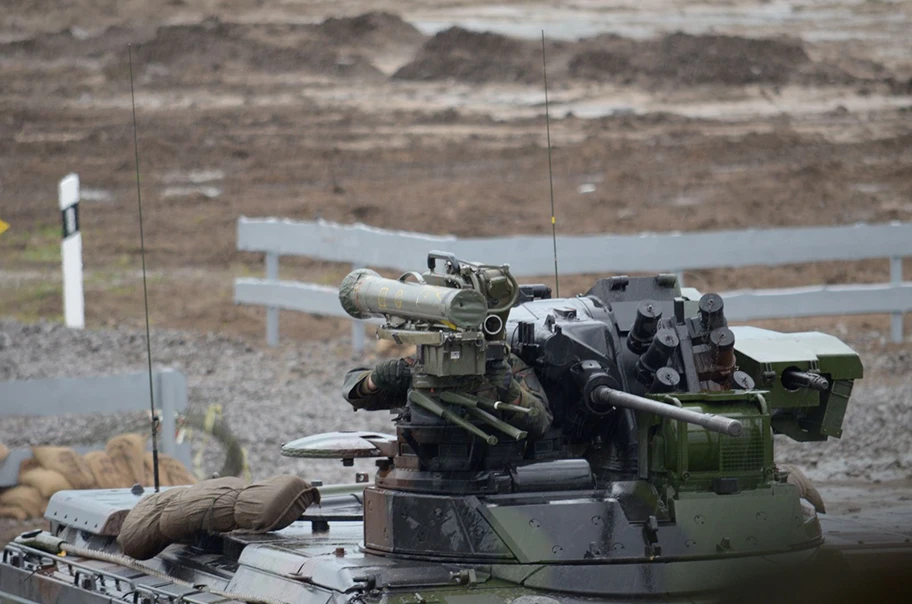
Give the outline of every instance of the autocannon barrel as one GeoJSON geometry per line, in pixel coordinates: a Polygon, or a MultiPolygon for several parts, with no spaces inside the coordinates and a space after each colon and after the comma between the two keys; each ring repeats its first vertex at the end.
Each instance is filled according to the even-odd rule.
{"type": "Polygon", "coordinates": [[[394,316],[412,320],[422,320],[449,323],[463,329],[480,327],[488,314],[487,304],[483,295],[475,290],[443,287],[384,278],[374,271],[367,269],[358,269],[346,276],[339,289],[339,299],[345,311],[353,317],[360,319],[376,316],[394,316]]]}
{"type": "Polygon", "coordinates": [[[597,386],[592,392],[591,396],[598,399],[601,403],[619,407],[629,408],[638,411],[651,413],[672,419],[680,420],[701,426],[708,430],[732,436],[740,436],[743,430],[743,425],[738,420],[714,414],[707,414],[642,397],[622,391],[612,389],[606,386],[597,386]]]}
{"type": "Polygon", "coordinates": [[[792,390],[803,388],[825,392],[830,387],[827,379],[820,375],[794,369],[788,369],[782,373],[782,383],[787,389],[792,390]]]}

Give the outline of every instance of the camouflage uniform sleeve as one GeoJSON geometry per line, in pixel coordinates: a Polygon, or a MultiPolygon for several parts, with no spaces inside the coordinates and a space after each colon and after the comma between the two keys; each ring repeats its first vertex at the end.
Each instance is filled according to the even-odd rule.
{"type": "Polygon", "coordinates": [[[372,372],[373,368],[359,367],[348,372],[344,378],[342,392],[344,398],[356,410],[366,410],[370,411],[391,409],[404,406],[405,402],[401,397],[395,397],[381,390],[371,394],[362,394],[359,389],[363,383],[372,372]]]}
{"type": "MultiPolygon", "coordinates": [[[[547,396],[532,368],[527,365],[516,355],[511,354],[508,360],[512,369],[513,379],[518,387],[519,395],[513,400],[506,402],[528,408],[535,409],[537,413],[534,418],[524,414],[504,412],[503,418],[513,425],[529,433],[529,437],[536,438],[542,437],[551,425],[553,418],[547,396]]],[[[494,399],[498,398],[496,389],[488,382],[477,391],[479,395],[494,399]]]]}
{"type": "Polygon", "coordinates": [[[527,365],[515,355],[511,355],[510,361],[513,369],[513,374],[519,385],[521,394],[518,400],[511,402],[520,406],[537,410],[537,415],[533,417],[521,414],[506,414],[505,419],[514,425],[527,431],[532,438],[542,437],[551,425],[553,418],[547,396],[540,382],[533,369],[527,365]]]}

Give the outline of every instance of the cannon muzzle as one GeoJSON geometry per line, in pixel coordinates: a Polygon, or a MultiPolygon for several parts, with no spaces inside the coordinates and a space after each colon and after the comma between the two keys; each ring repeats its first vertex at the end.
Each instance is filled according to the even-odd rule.
{"type": "Polygon", "coordinates": [[[720,415],[703,413],[642,397],[622,391],[612,389],[606,386],[597,386],[589,396],[597,399],[599,404],[632,409],[636,411],[652,413],[671,419],[680,420],[700,426],[708,430],[736,437],[742,435],[743,427],[740,421],[720,415]]]}
{"type": "Polygon", "coordinates": [[[781,378],[783,386],[788,390],[809,389],[824,392],[828,390],[829,386],[828,380],[819,374],[811,373],[795,369],[788,369],[782,372],[781,378]]]}

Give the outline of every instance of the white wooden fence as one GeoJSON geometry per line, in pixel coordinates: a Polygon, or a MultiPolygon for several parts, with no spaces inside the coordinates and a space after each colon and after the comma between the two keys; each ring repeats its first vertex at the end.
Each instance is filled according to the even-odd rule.
{"type": "MultiPolygon", "coordinates": [[[[849,261],[880,258],[890,259],[890,283],[820,286],[786,289],[724,291],[727,318],[736,321],[773,318],[891,313],[891,338],[897,342],[903,339],[903,313],[912,309],[912,282],[902,282],[902,257],[912,255],[912,222],[874,225],[738,230],[690,233],[557,236],[560,274],[612,274],[636,272],[681,272],[687,270],[794,264],[821,261],[849,261]]],[[[520,278],[548,275],[553,267],[552,244],[549,236],[520,236],[497,238],[458,238],[379,229],[361,225],[344,225],[323,221],[309,222],[241,217],[238,222],[238,250],[266,253],[266,279],[243,278],[235,280],[235,303],[267,306],[267,343],[277,345],[279,332],[278,309],[286,309],[328,316],[348,317],[340,305],[335,287],[279,280],[278,256],[297,255],[350,264],[354,267],[375,267],[406,271],[422,267],[429,250],[450,251],[461,259],[510,264],[513,274],[520,278]]],[[[364,327],[355,321],[352,342],[357,349],[364,345],[364,327]]]]}
{"type": "MultiPolygon", "coordinates": [[[[104,413],[149,410],[149,375],[147,371],[127,374],[100,377],[64,378],[0,382],[0,417],[104,413]]],[[[154,391],[156,411],[161,413],[161,449],[163,453],[174,456],[189,468],[192,462],[189,442],[178,444],[175,439],[177,414],[186,411],[188,397],[186,375],[170,368],[153,372],[154,391]]],[[[0,488],[17,484],[20,462],[32,457],[30,448],[11,449],[7,458],[0,462],[0,488]]],[[[74,447],[80,452],[91,450],[92,446],[74,447]]]]}

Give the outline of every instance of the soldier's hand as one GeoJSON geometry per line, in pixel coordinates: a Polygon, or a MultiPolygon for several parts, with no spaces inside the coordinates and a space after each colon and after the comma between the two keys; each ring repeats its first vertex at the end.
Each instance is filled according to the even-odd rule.
{"type": "Polygon", "coordinates": [[[513,370],[511,365],[505,360],[490,363],[486,369],[486,377],[495,388],[500,398],[505,402],[511,403],[521,396],[521,391],[519,385],[513,375],[513,370]]]}
{"type": "Polygon", "coordinates": [[[411,379],[411,369],[407,362],[403,359],[394,359],[378,363],[370,377],[374,385],[380,389],[391,392],[404,392],[408,390],[411,379]]]}

